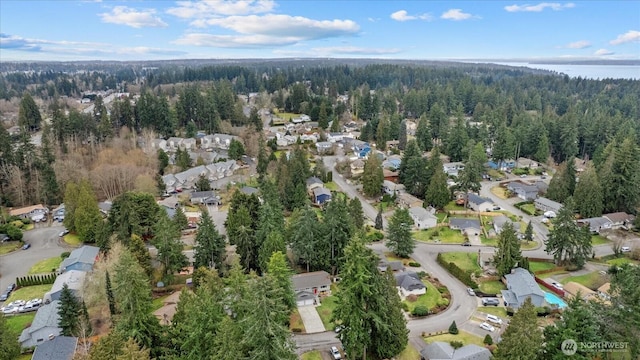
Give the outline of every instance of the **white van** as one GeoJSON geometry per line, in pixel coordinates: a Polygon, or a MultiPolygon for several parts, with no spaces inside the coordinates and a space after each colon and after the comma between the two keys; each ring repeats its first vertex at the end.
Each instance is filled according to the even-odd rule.
{"type": "Polygon", "coordinates": [[[631,250],[629,246],[624,246],[620,248],[621,252],[630,252],[631,250]]]}
{"type": "Polygon", "coordinates": [[[489,314],[488,316],[487,314],[486,320],[495,324],[497,324],[501,325],[502,323],[502,319],[494,315],[489,314]]]}

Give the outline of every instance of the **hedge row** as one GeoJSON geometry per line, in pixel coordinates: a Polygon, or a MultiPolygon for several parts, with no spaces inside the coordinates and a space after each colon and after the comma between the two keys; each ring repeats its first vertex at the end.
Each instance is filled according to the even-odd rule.
{"type": "Polygon", "coordinates": [[[18,287],[32,286],[35,285],[53,284],[57,276],[54,272],[50,274],[42,275],[36,275],[21,277],[17,278],[16,283],[18,287]]]}
{"type": "Polygon", "coordinates": [[[448,263],[442,258],[441,254],[438,254],[437,259],[438,263],[464,284],[472,288],[478,288],[478,284],[471,278],[472,271],[465,271],[460,268],[453,262],[448,263]]]}

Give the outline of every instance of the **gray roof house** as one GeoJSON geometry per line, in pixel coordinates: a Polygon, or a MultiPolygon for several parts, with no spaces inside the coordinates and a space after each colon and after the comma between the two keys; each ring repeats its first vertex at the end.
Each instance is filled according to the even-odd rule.
{"type": "Polygon", "coordinates": [[[100,249],[98,247],[90,246],[85,245],[72,251],[70,254],[70,256],[63,261],[60,266],[60,272],[63,273],[68,271],[75,270],[87,272],[93,270],[93,266],[98,257],[100,249]]]}
{"type": "Polygon", "coordinates": [[[539,191],[538,186],[525,184],[521,182],[517,181],[513,181],[507,184],[507,188],[511,193],[516,195],[517,197],[526,201],[532,201],[536,199],[538,195],[539,191]]]}
{"type": "Polygon", "coordinates": [[[556,213],[561,209],[563,205],[559,203],[543,197],[539,197],[534,201],[534,205],[536,209],[543,211],[543,212],[552,211],[556,213]]]}
{"type": "Polygon", "coordinates": [[[190,200],[192,204],[197,204],[218,205],[220,202],[220,197],[216,195],[214,191],[199,191],[190,193],[190,200]]]}
{"type": "Polygon", "coordinates": [[[50,291],[45,294],[43,299],[45,303],[51,302],[52,301],[59,300],[63,286],[66,283],[69,289],[73,292],[76,297],[81,298],[81,292],[87,272],[76,270],[70,270],[62,274],[57,277],[50,291]]]}
{"type": "Polygon", "coordinates": [[[507,290],[503,290],[501,291],[505,305],[516,309],[523,305],[526,299],[530,298],[534,306],[539,307],[544,305],[545,301],[545,295],[536,282],[533,276],[526,269],[520,268],[514,268],[511,273],[505,275],[507,290]]]}
{"type": "Polygon", "coordinates": [[[44,342],[37,346],[32,356],[31,360],[71,360],[75,353],[78,341],[78,338],[65,336],[55,336],[52,340],[44,342]]]}
{"type": "Polygon", "coordinates": [[[324,184],[322,180],[314,176],[309,178],[306,181],[306,186],[308,191],[311,191],[315,189],[316,188],[320,188],[324,187],[324,184]]]}
{"type": "Polygon", "coordinates": [[[479,236],[481,229],[480,222],[474,219],[456,218],[449,218],[449,224],[450,228],[454,230],[459,230],[464,233],[471,233],[479,236]]]}
{"type": "Polygon", "coordinates": [[[404,270],[404,266],[402,262],[400,261],[396,261],[380,260],[377,266],[379,271],[384,272],[388,271],[386,270],[390,268],[393,272],[400,271],[404,270]]]}
{"type": "Polygon", "coordinates": [[[478,212],[484,212],[489,210],[493,207],[493,203],[490,199],[484,198],[472,193],[468,193],[468,207],[478,212]]]}
{"type": "Polygon", "coordinates": [[[437,225],[437,217],[426,209],[422,207],[413,207],[408,210],[410,215],[414,222],[415,227],[420,230],[432,228],[437,225]]]}
{"type": "Polygon", "coordinates": [[[405,272],[400,272],[395,275],[396,285],[404,296],[411,295],[420,295],[425,294],[427,289],[425,285],[421,280],[417,273],[410,271],[405,272]]]}
{"type": "Polygon", "coordinates": [[[331,279],[329,274],[324,271],[317,271],[308,273],[296,274],[291,277],[294,292],[296,295],[297,302],[299,306],[308,305],[313,305],[319,303],[317,300],[319,295],[331,295],[331,279]]]}
{"type": "Polygon", "coordinates": [[[246,186],[238,190],[247,195],[251,195],[256,194],[260,191],[258,189],[253,187],[246,186]]]}
{"type": "Polygon", "coordinates": [[[454,349],[449,343],[436,341],[423,348],[420,352],[422,359],[427,360],[489,360],[492,356],[490,351],[486,348],[474,344],[470,344],[457,349],[454,349]]]}
{"type": "Polygon", "coordinates": [[[493,217],[493,227],[496,233],[500,234],[502,230],[507,223],[511,223],[511,224],[516,232],[516,233],[520,231],[520,227],[518,223],[513,221],[509,218],[507,216],[501,215],[499,216],[493,217]]]}
{"type": "Polygon", "coordinates": [[[26,348],[36,346],[46,341],[53,339],[61,333],[62,329],[58,326],[59,318],[58,313],[59,301],[54,301],[49,304],[46,304],[39,308],[31,324],[31,326],[23,330],[18,340],[23,348],[26,348]]]}
{"type": "Polygon", "coordinates": [[[602,230],[612,229],[612,222],[608,219],[604,217],[596,217],[594,218],[589,218],[576,220],[576,223],[580,226],[589,226],[590,231],[593,233],[600,233],[601,229],[602,230]]]}

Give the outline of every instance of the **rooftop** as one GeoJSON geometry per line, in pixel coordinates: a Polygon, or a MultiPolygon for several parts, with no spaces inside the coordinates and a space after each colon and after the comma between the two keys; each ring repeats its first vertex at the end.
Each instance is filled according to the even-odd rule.
{"type": "Polygon", "coordinates": [[[315,271],[317,272],[312,272],[293,275],[291,278],[293,285],[294,291],[301,289],[324,286],[329,286],[331,283],[330,275],[325,271],[315,271]]]}

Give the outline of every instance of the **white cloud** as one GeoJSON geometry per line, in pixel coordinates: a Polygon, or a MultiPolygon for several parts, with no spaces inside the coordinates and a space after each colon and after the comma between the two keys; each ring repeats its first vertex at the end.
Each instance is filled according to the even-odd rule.
{"type": "Polygon", "coordinates": [[[598,50],[593,54],[597,56],[613,55],[615,53],[606,49],[603,48],[598,50]]]}
{"type": "Polygon", "coordinates": [[[202,0],[200,1],[177,1],[177,7],[169,8],[166,13],[185,19],[198,19],[209,18],[222,16],[256,14],[269,12],[274,9],[275,5],[274,1],[270,0],[202,0]]]}
{"type": "Polygon", "coordinates": [[[370,17],[366,19],[370,22],[376,22],[380,20],[380,18],[374,18],[370,17]]]}
{"type": "Polygon", "coordinates": [[[617,45],[630,42],[640,42],[640,31],[635,30],[631,30],[623,34],[618,35],[618,37],[610,42],[611,45],[617,45]]]}
{"type": "Polygon", "coordinates": [[[339,54],[360,55],[374,55],[395,54],[401,52],[401,50],[396,48],[369,48],[350,46],[338,46],[336,47],[321,47],[313,48],[312,51],[317,53],[329,55],[339,54]]]}
{"type": "Polygon", "coordinates": [[[568,44],[565,46],[566,48],[575,49],[582,49],[587,48],[591,46],[591,43],[588,41],[584,40],[580,40],[580,41],[573,42],[568,44]]]}
{"type": "Polygon", "coordinates": [[[565,9],[574,8],[576,4],[572,3],[567,3],[563,4],[559,3],[548,3],[544,2],[546,3],[541,3],[534,5],[525,4],[521,5],[516,4],[503,7],[508,12],[540,12],[547,8],[548,8],[554,11],[559,11],[565,9]]]}
{"type": "Polygon", "coordinates": [[[140,10],[140,11],[124,6],[117,6],[113,8],[111,13],[105,13],[99,14],[103,22],[129,26],[134,28],[151,27],[167,27],[168,25],[159,17],[155,16],[156,11],[153,9],[140,10]]]}
{"type": "Polygon", "coordinates": [[[458,21],[465,20],[469,19],[473,17],[477,17],[469,13],[465,13],[460,9],[450,9],[442,14],[441,17],[442,19],[458,21]]]}
{"type": "Polygon", "coordinates": [[[173,44],[196,46],[211,47],[234,48],[245,48],[271,46],[279,46],[292,45],[303,40],[301,37],[291,36],[286,37],[282,36],[254,35],[218,35],[202,33],[189,33],[174,41],[173,44]]]}
{"type": "Polygon", "coordinates": [[[400,10],[391,14],[390,17],[391,18],[397,21],[404,22],[404,21],[417,20],[425,20],[429,21],[433,19],[431,15],[427,13],[416,15],[409,15],[406,10],[400,10]]]}

